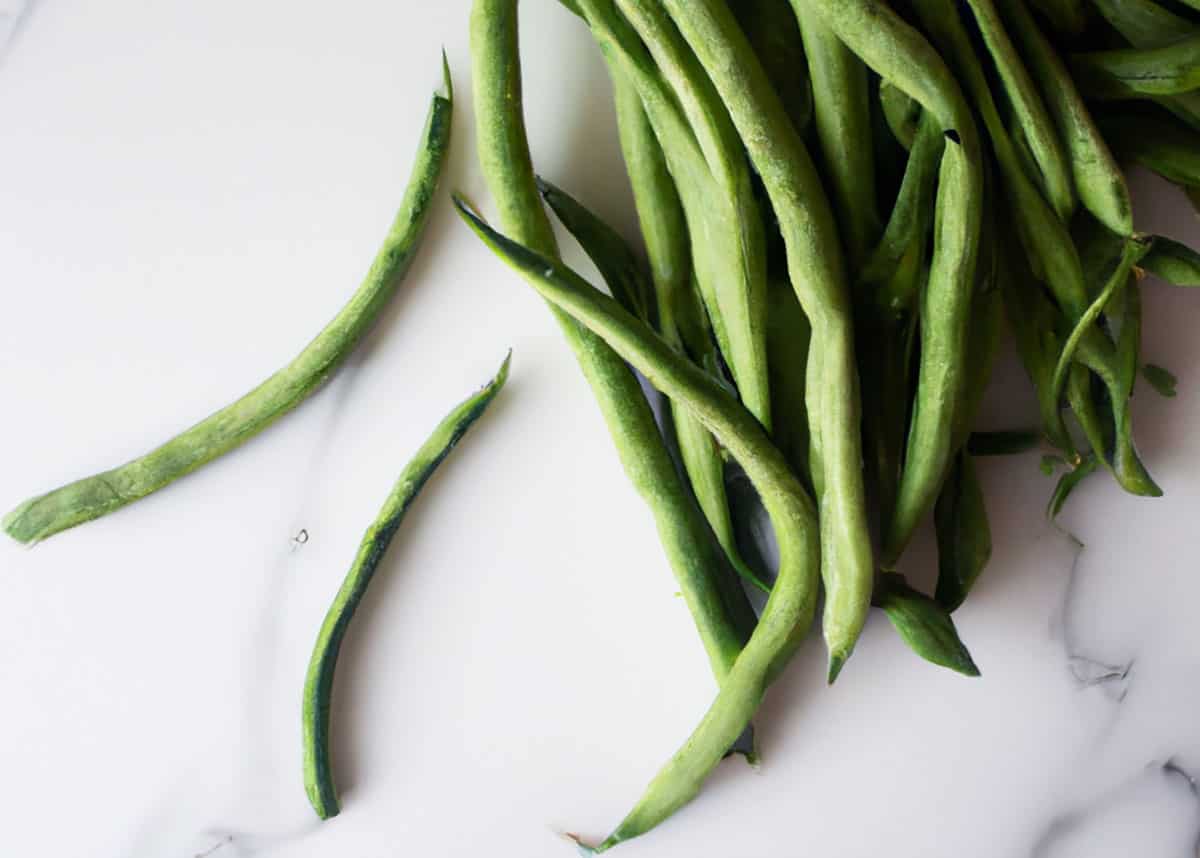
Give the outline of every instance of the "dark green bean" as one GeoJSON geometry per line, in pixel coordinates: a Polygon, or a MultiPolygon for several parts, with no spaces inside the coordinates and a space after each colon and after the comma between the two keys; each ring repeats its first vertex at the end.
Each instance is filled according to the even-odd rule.
{"type": "MultiPolygon", "coordinates": [[[[871,133],[871,124],[867,67],[841,41],[809,6],[807,13],[798,15],[813,93],[815,128],[821,151],[824,174],[831,185],[831,197],[841,230],[850,268],[857,269],[878,240],[882,227],[876,201],[875,169],[872,146],[866,145],[871,133]]],[[[798,0],[802,7],[808,0],[798,0]]]]}
{"type": "Polygon", "coordinates": [[[820,562],[817,518],[812,502],[785,460],[750,413],[707,373],[680,357],[669,345],[619,306],[555,260],[535,253],[493,231],[458,199],[459,211],[485,243],[529,282],[541,294],[601,336],[656,387],[692,411],[743,467],[770,515],[780,549],[779,574],[755,631],[720,688],[716,699],[690,738],[654,779],[635,808],[593,852],[601,852],[652,829],[695,796],[728,747],[744,730],[767,690],[802,641],[815,613],[820,562]]]}
{"type": "Polygon", "coordinates": [[[1189,92],[1200,88],[1200,35],[1193,35],[1162,47],[1123,49],[1076,54],[1071,57],[1072,68],[1081,90],[1087,97],[1101,99],[1128,99],[1149,96],[1170,96],[1189,92]]]}
{"type": "Polygon", "coordinates": [[[1001,83],[1033,158],[1039,183],[1047,199],[1061,220],[1068,221],[1076,207],[1075,190],[1067,156],[1043,98],[1025,64],[1025,60],[1018,52],[992,0],[967,0],[1001,83]]]}
{"type": "Polygon", "coordinates": [[[15,540],[32,544],[65,530],[115,511],[158,490],[249,440],[304,401],[333,375],[370,328],[398,288],[416,252],[427,221],[450,144],[452,109],[452,89],[448,69],[443,61],[446,93],[435,95],[430,108],[417,157],[400,209],[362,284],[340,311],[294,360],[244,396],[141,457],[116,468],[71,483],[22,503],[5,517],[0,525],[15,540]]]}
{"type": "MultiPolygon", "coordinates": [[[[740,586],[727,572],[723,557],[675,469],[639,383],[624,361],[598,338],[556,308],[553,312],[595,395],[628,477],[654,514],[659,534],[718,681],[722,680],[733,665],[753,626],[753,613],[740,586]]],[[[475,0],[471,20],[473,76],[480,162],[504,225],[515,237],[549,256],[557,255],[557,248],[535,184],[522,113],[520,68],[517,44],[517,0],[475,0]]]]}
{"type": "Polygon", "coordinates": [[[960,607],[989,561],[992,553],[991,534],[984,497],[972,457],[964,450],[958,455],[939,496],[935,509],[935,522],[938,550],[938,577],[934,599],[949,613],[960,607]]]}
{"type": "Polygon", "coordinates": [[[806,407],[806,381],[811,339],[811,327],[789,282],[784,278],[769,278],[768,348],[771,377],[773,425],[772,436],[775,443],[806,486],[811,487],[809,416],[806,407]]]}
{"type": "Polygon", "coordinates": [[[1122,113],[1100,114],[1098,118],[1102,131],[1120,159],[1141,165],[1181,187],[1200,187],[1200,132],[1187,127],[1165,115],[1122,113]]]}
{"type": "Polygon", "coordinates": [[[1132,233],[1132,204],[1125,178],[1103,138],[1072,79],[1052,46],[1042,33],[1022,0],[1002,0],[1001,6],[1010,28],[1044,97],[1066,147],[1077,193],[1084,206],[1111,231],[1126,236],[1132,233]]]}
{"type": "Polygon", "coordinates": [[[830,677],[834,677],[853,649],[868,614],[874,567],[867,526],[859,426],[861,413],[849,293],[841,263],[839,242],[829,206],[808,152],[723,0],[662,0],[665,7],[711,78],[727,108],[771,201],[785,244],[791,281],[813,329],[808,390],[811,435],[819,454],[811,462],[821,510],[822,569],[826,590],[823,629],[830,655],[830,677]],[[815,476],[815,460],[824,468],[820,481],[815,476]]]}
{"type": "Polygon", "coordinates": [[[1166,398],[1174,398],[1177,394],[1178,378],[1172,373],[1163,367],[1153,364],[1147,364],[1142,367],[1142,374],[1145,379],[1157,393],[1166,398]]]}
{"type": "Polygon", "coordinates": [[[1061,477],[1048,504],[1046,514],[1048,519],[1053,520],[1057,518],[1068,499],[1083,481],[1097,470],[1098,464],[1096,456],[1089,454],[1075,467],[1061,477]]]}
{"type": "Polygon", "coordinates": [[[1174,286],[1193,287],[1200,286],[1200,253],[1180,243],[1164,237],[1156,236],[1149,251],[1142,259],[1140,264],[1146,271],[1174,286]]]}
{"type": "Polygon", "coordinates": [[[310,803],[321,820],[338,815],[340,808],[332,767],[330,741],[331,702],[336,665],[342,642],[359,605],[406,513],[434,472],[483,413],[505,384],[509,370],[511,353],[504,361],[495,377],[478,392],[460,404],[443,419],[405,467],[374,521],[364,535],[354,560],[323,621],[310,661],[304,686],[302,708],[304,784],[310,803]]]}
{"type": "Polygon", "coordinates": [[[969,677],[978,677],[980,673],[969,652],[963,643],[948,612],[937,602],[910,587],[904,577],[895,573],[883,573],[877,591],[876,602],[885,612],[905,643],[919,656],[930,662],[969,677]]]}

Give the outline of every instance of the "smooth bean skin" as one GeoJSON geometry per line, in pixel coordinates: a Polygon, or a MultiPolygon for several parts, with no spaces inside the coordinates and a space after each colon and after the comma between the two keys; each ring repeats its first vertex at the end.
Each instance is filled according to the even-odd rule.
{"type": "Polygon", "coordinates": [[[13,539],[31,545],[62,531],[111,513],[160,489],[248,441],[303,402],[333,375],[374,323],[400,285],[418,249],[450,147],[453,96],[448,67],[443,63],[445,92],[433,97],[417,156],[400,208],[362,284],[340,311],[291,362],[247,394],[148,453],[116,468],[69,484],[28,500],[5,516],[0,526],[13,539]]]}
{"type": "Polygon", "coordinates": [[[692,411],[742,466],[762,500],[772,522],[780,547],[779,573],[755,631],[723,683],[714,702],[688,740],[655,777],[634,809],[606,839],[589,851],[602,852],[649,831],[695,797],[707,777],[748,724],[768,688],[800,645],[813,619],[819,586],[819,528],[813,504],[781,453],[771,443],[761,425],[711,376],[677,354],[663,339],[557,261],[525,249],[489,228],[459,199],[459,211],[484,242],[546,298],[599,334],[657,388],[692,411]]]}
{"type": "Polygon", "coordinates": [[[302,706],[303,766],[305,788],[311,805],[322,820],[339,814],[340,806],[333,773],[330,742],[332,692],[337,660],[343,640],[358,607],[405,515],[429,479],[471,427],[482,415],[503,387],[508,377],[511,358],[511,352],[495,376],[478,392],[460,404],[443,419],[405,467],[374,521],[364,535],[354,560],[323,621],[311,658],[304,686],[302,706]]]}
{"type": "MultiPolygon", "coordinates": [[[[754,616],[744,593],[725,567],[724,557],[678,475],[641,387],[625,362],[603,342],[563,312],[551,308],[594,393],[628,477],[653,514],[666,553],[718,681],[728,673],[746,641],[754,616]]],[[[522,116],[521,81],[517,42],[517,0],[475,0],[471,15],[471,36],[475,106],[480,163],[504,228],[518,240],[547,256],[557,256],[557,247],[536,186],[522,116]]]]}

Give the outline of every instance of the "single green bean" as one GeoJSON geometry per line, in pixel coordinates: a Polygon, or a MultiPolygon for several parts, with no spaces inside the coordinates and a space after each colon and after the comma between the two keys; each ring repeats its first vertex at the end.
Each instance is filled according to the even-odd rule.
{"type": "Polygon", "coordinates": [[[1177,394],[1178,379],[1174,374],[1164,367],[1154,364],[1146,364],[1140,369],[1144,378],[1158,394],[1166,398],[1174,398],[1177,394]]]}
{"type": "MultiPolygon", "coordinates": [[[[539,179],[539,187],[544,198],[593,261],[613,296],[627,311],[648,324],[652,322],[646,300],[633,296],[648,296],[650,291],[633,251],[614,230],[570,195],[545,180],[539,179]]],[[[761,576],[742,558],[738,548],[724,483],[724,464],[719,449],[709,433],[686,413],[675,416],[681,456],[698,501],[732,566],[745,581],[766,594],[770,589],[761,576]]]]}
{"type": "Polygon", "coordinates": [[[809,417],[806,406],[806,382],[812,332],[811,327],[789,282],[783,277],[769,278],[768,348],[771,377],[773,425],[772,438],[791,466],[794,472],[807,486],[811,488],[809,417]]]}
{"type": "Polygon", "coordinates": [[[935,601],[909,586],[903,576],[895,573],[885,573],[881,578],[876,600],[905,642],[915,653],[929,662],[969,677],[978,677],[980,673],[969,652],[961,640],[949,612],[935,601]]]}
{"type": "Polygon", "coordinates": [[[1060,219],[1068,222],[1076,207],[1075,187],[1067,155],[1045,101],[1026,64],[1027,59],[1020,54],[992,0],[967,0],[1004,90],[1036,165],[1036,174],[1044,194],[1060,219]]]}
{"type": "Polygon", "coordinates": [[[885,81],[880,81],[879,98],[882,112],[889,129],[896,140],[905,150],[910,150],[914,144],[921,124],[922,112],[921,105],[901,89],[885,81]]]}
{"type": "Polygon", "coordinates": [[[1071,59],[1072,69],[1081,90],[1087,97],[1099,99],[1133,99],[1148,96],[1170,96],[1186,93],[1200,88],[1200,35],[1192,35],[1162,47],[1122,49],[1075,54],[1071,59]]]}
{"type": "Polygon", "coordinates": [[[24,543],[35,543],[64,530],[111,513],[158,490],[246,442],[302,402],[332,376],[364,336],[398,288],[416,252],[427,220],[450,145],[452,109],[452,90],[448,67],[443,62],[445,93],[434,95],[422,136],[419,151],[400,209],[361,286],[327,326],[287,365],[250,392],[145,455],[116,468],[72,483],[24,502],[6,516],[0,525],[12,538],[24,543]]]}
{"type": "Polygon", "coordinates": [[[940,494],[935,509],[935,522],[938,551],[938,575],[934,599],[950,614],[960,607],[990,560],[992,551],[992,542],[984,495],[972,457],[965,450],[959,453],[940,494]]]}
{"type": "Polygon", "coordinates": [[[338,815],[340,808],[332,767],[330,740],[331,707],[334,677],[340,648],[355,613],[406,513],[434,472],[488,407],[507,381],[511,352],[495,376],[479,391],[454,408],[439,424],[405,467],[374,521],[365,533],[353,562],[322,623],[310,661],[303,691],[302,714],[304,784],[310,803],[321,820],[338,815]]]}
{"type": "MultiPolygon", "coordinates": [[[[561,311],[551,308],[593,391],[628,477],[654,515],[659,534],[718,681],[723,679],[734,663],[753,626],[754,616],[743,590],[728,572],[722,555],[678,475],[638,381],[623,360],[602,341],[561,311]]],[[[547,256],[557,255],[557,248],[535,184],[522,113],[520,65],[517,44],[517,0],[475,0],[471,18],[473,77],[480,163],[506,230],[547,256]]]]}
{"type": "Polygon", "coordinates": [[[1100,133],[1075,84],[1053,47],[1043,34],[1022,0],[1000,0],[1005,18],[1054,119],[1067,151],[1077,193],[1084,207],[1113,232],[1127,236],[1133,232],[1132,203],[1124,175],[1100,133]]]}
{"type": "Polygon", "coordinates": [[[831,680],[850,655],[869,612],[874,566],[868,531],[862,469],[859,386],[855,361],[850,301],[833,216],[810,157],[761,67],[723,0],[663,0],[663,4],[710,77],[727,108],[771,201],[786,247],[790,278],[812,327],[812,351],[818,358],[809,361],[809,415],[816,420],[810,427],[824,471],[820,484],[822,570],[826,591],[823,630],[829,651],[831,680]]]}
{"type": "Polygon", "coordinates": [[[600,852],[652,829],[693,798],[756,711],[767,689],[802,642],[815,613],[819,568],[818,525],[813,504],[780,452],[771,443],[760,424],[711,376],[678,355],[664,340],[557,261],[516,244],[488,227],[459,199],[459,211],[485,243],[545,297],[589,327],[641,371],[654,386],[692,411],[744,468],[770,516],[780,548],[779,574],[753,635],[722,684],[715,701],[687,742],[650,784],[639,803],[610,836],[591,851],[600,852]]]}
{"type": "MultiPolygon", "coordinates": [[[[867,68],[857,56],[847,48],[822,19],[809,8],[806,13],[797,15],[812,84],[816,136],[820,144],[821,160],[831,188],[830,194],[841,230],[850,267],[856,269],[863,264],[868,253],[878,240],[882,227],[876,199],[875,167],[872,147],[866,144],[871,134],[871,119],[867,68]]],[[[808,1],[800,0],[801,7],[808,1]]]]}
{"type": "Polygon", "coordinates": [[[1192,287],[1200,286],[1200,253],[1180,243],[1165,237],[1155,236],[1150,250],[1141,260],[1141,267],[1155,276],[1175,286],[1192,287]]]}

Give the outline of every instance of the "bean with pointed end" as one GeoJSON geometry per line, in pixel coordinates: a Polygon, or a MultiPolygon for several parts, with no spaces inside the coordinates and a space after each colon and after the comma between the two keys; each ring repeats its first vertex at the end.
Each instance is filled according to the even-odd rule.
{"type": "Polygon", "coordinates": [[[302,715],[304,784],[310,803],[321,820],[338,815],[340,808],[333,772],[330,746],[331,708],[334,677],[341,646],[354,615],[405,515],[431,476],[492,402],[508,378],[511,353],[503,362],[497,374],[478,392],[461,403],[443,419],[405,467],[375,520],[366,531],[354,560],[324,619],[311,657],[303,692],[302,715]]]}

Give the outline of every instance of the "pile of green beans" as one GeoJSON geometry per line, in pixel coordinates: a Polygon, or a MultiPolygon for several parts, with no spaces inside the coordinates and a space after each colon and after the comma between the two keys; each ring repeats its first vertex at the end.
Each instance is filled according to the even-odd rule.
{"type": "Polygon", "coordinates": [[[619,134],[644,244],[644,255],[562,188],[534,175],[524,134],[516,27],[518,0],[475,0],[471,24],[480,157],[500,215],[496,228],[460,198],[458,210],[471,229],[549,303],[593,386],[627,469],[652,509],[717,675],[717,695],[691,736],[666,763],[624,820],[588,853],[601,852],[656,827],[691,799],[730,748],[741,748],[764,694],[806,636],[823,590],[829,682],[843,669],[874,606],[918,656],[967,676],[980,674],[950,615],[964,603],[991,557],[992,540],[976,459],[1044,449],[1043,467],[1062,471],[1046,512],[1052,519],[1086,476],[1107,471],[1127,493],[1161,495],[1135,445],[1130,401],[1140,376],[1167,396],[1175,392],[1169,371],[1141,363],[1141,280],[1148,273],[1179,287],[1200,285],[1200,254],[1173,240],[1137,233],[1125,169],[1138,164],[1177,185],[1200,210],[1200,2],[1173,0],[559,0],[590,31],[610,71],[619,134]],[[1007,329],[1038,397],[1040,424],[978,431],[978,412],[1007,329]],[[738,539],[741,509],[727,489],[739,470],[750,479],[772,524],[780,559],[774,571],[738,539]],[[928,521],[937,535],[938,575],[933,595],[915,589],[902,574],[907,546],[928,521]],[[608,295],[562,264],[543,201],[594,262],[608,295]],[[671,419],[660,434],[650,432],[647,406],[626,364],[667,398],[671,419]],[[768,592],[756,621],[729,588],[768,592]],[[722,556],[714,557],[695,522],[700,521],[722,556]]]}

